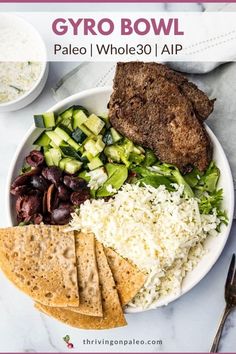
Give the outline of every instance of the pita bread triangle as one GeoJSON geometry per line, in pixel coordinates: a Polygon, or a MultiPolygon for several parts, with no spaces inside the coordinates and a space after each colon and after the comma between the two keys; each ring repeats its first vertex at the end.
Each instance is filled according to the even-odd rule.
{"type": "Polygon", "coordinates": [[[123,326],[127,324],[125,319],[116,288],[115,283],[104,252],[102,245],[96,241],[96,252],[99,275],[100,283],[102,291],[103,311],[103,316],[101,319],[100,317],[83,315],[68,309],[55,308],[43,305],[39,303],[36,304],[36,308],[45,313],[69,325],[80,328],[87,329],[106,329],[123,326]]]}
{"type": "Polygon", "coordinates": [[[67,306],[78,306],[79,304],[75,250],[75,241],[73,232],[63,232],[64,227],[58,226],[32,225],[27,226],[22,226],[0,229],[0,267],[5,274],[17,287],[35,300],[47,305],[60,307],[67,306]]]}

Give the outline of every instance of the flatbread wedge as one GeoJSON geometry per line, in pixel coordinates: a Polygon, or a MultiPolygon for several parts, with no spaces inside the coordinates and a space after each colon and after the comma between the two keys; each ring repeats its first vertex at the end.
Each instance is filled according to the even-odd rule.
{"type": "Polygon", "coordinates": [[[103,309],[103,318],[92,316],[81,315],[81,314],[71,311],[73,310],[65,309],[55,308],[42,305],[43,304],[36,303],[36,308],[45,313],[65,323],[74,327],[85,329],[107,329],[124,326],[127,324],[125,319],[113,278],[102,245],[96,241],[96,252],[99,275],[100,283],[102,291],[103,309]]]}
{"type": "Polygon", "coordinates": [[[79,295],[80,303],[78,307],[74,307],[73,311],[86,315],[103,317],[101,291],[99,283],[99,279],[96,256],[95,243],[95,238],[93,234],[89,234],[79,233],[75,231],[76,259],[77,257],[77,269],[78,277],[79,295]]]}
{"type": "Polygon", "coordinates": [[[110,248],[104,248],[105,253],[116,284],[116,286],[120,299],[122,306],[127,305],[135,296],[142,287],[146,279],[145,274],[140,271],[137,267],[133,265],[122,257],[120,255],[110,248]]]}
{"type": "Polygon", "coordinates": [[[33,225],[23,226],[0,229],[0,267],[5,274],[17,287],[35,300],[40,302],[45,305],[56,306],[79,306],[79,301],[78,292],[75,250],[75,241],[73,232],[63,232],[64,228],[59,226],[33,225]]]}

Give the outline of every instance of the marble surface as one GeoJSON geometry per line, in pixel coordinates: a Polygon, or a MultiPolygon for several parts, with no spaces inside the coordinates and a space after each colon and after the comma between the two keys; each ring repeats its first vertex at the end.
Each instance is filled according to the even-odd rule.
{"type": "MultiPolygon", "coordinates": [[[[232,253],[236,251],[236,222],[234,222],[227,244],[220,258],[210,272],[196,287],[176,301],[166,307],[139,314],[127,315],[128,327],[114,330],[97,332],[93,331],[85,331],[71,328],[41,314],[34,309],[32,301],[19,291],[0,273],[0,352],[123,352],[205,352],[209,350],[219,320],[224,308],[224,286],[226,274],[232,253]],[[129,345],[83,344],[89,340],[143,340],[146,344],[142,345],[129,345]],[[62,339],[68,333],[74,345],[74,350],[68,350],[62,339]],[[147,344],[147,340],[161,340],[163,345],[147,344]]],[[[32,114],[44,111],[54,104],[54,99],[50,90],[62,76],[74,67],[77,63],[51,63],[49,77],[44,91],[36,101],[26,108],[16,112],[0,114],[0,159],[1,163],[0,174],[0,207],[1,211],[0,226],[6,226],[5,205],[5,186],[9,165],[18,144],[27,130],[32,125],[32,114]]],[[[236,326],[236,310],[227,321],[221,344],[221,352],[236,352],[236,342],[235,338],[236,326]]],[[[14,4],[2,5],[0,10],[7,11],[27,10],[29,5],[24,4],[18,5],[14,4]]],[[[62,4],[60,9],[78,10],[78,4],[62,4]]],[[[39,4],[35,4],[30,10],[43,10],[39,4]]],[[[160,9],[157,4],[152,4],[148,10],[160,9]]],[[[56,9],[55,4],[49,4],[47,10],[56,9]]],[[[103,4],[99,9],[110,9],[108,4],[103,4]]],[[[181,11],[190,5],[182,4],[181,11]]],[[[192,4],[199,10],[202,5],[192,4]]],[[[84,4],[80,9],[89,10],[84,4]]],[[[122,9],[120,5],[116,5],[117,10],[122,9]]],[[[135,9],[130,4],[127,9],[135,9]]]]}

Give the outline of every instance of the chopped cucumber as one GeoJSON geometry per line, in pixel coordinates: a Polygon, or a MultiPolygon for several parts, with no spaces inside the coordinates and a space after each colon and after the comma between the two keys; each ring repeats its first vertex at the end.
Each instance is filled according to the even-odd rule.
{"type": "Polygon", "coordinates": [[[58,148],[58,146],[52,141],[50,141],[49,146],[50,147],[54,148],[58,148]]]}
{"type": "Polygon", "coordinates": [[[47,152],[50,148],[50,146],[44,146],[43,149],[43,151],[44,155],[46,151],[47,152]]]}
{"type": "Polygon", "coordinates": [[[60,138],[66,142],[68,142],[69,139],[71,139],[70,135],[66,134],[68,133],[66,132],[62,129],[60,127],[56,127],[54,131],[60,138]]]}
{"type": "Polygon", "coordinates": [[[58,147],[62,144],[63,140],[63,138],[61,138],[57,133],[56,135],[55,131],[47,131],[45,134],[49,137],[54,144],[58,147]]]}
{"type": "Polygon", "coordinates": [[[143,161],[148,164],[153,160],[153,156],[147,156],[145,150],[145,158],[142,148],[134,145],[131,141],[122,137],[111,125],[107,116],[101,117],[94,114],[90,114],[83,106],[74,106],[68,108],[57,117],[51,112],[43,114],[39,116],[35,116],[35,123],[38,127],[45,128],[53,128],[53,130],[44,131],[35,141],[35,144],[43,148],[46,164],[49,166],[59,166],[61,170],[71,174],[74,174],[81,170],[83,171],[77,175],[89,182],[88,169],[91,174],[100,169],[106,170],[107,180],[99,185],[95,196],[104,197],[112,195],[121,187],[128,177],[128,168],[131,163],[139,164],[143,161]]]}
{"type": "Polygon", "coordinates": [[[66,127],[66,131],[69,132],[70,135],[73,129],[72,127],[72,123],[71,118],[67,118],[69,119],[65,119],[61,121],[61,122],[57,125],[63,129],[62,127],[66,127]]]}
{"type": "Polygon", "coordinates": [[[133,150],[134,145],[130,140],[126,139],[123,140],[125,141],[123,141],[111,146],[108,146],[104,151],[105,154],[113,161],[119,162],[119,159],[128,167],[129,167],[131,163],[129,160],[130,153],[134,151],[133,150]]]}
{"type": "Polygon", "coordinates": [[[34,115],[34,118],[35,126],[39,128],[51,128],[55,126],[55,116],[53,112],[47,112],[40,115],[34,115]]]}
{"type": "Polygon", "coordinates": [[[36,145],[44,147],[49,145],[49,144],[51,140],[46,134],[44,131],[34,142],[33,145],[36,145]]]}
{"type": "Polygon", "coordinates": [[[112,191],[109,191],[109,186],[116,190],[120,189],[126,180],[128,176],[128,170],[126,166],[122,165],[114,165],[114,170],[116,167],[116,169],[111,176],[107,180],[103,185],[103,186],[98,189],[97,193],[97,197],[104,197],[112,195],[116,192],[112,191]]]}
{"type": "Polygon", "coordinates": [[[122,136],[112,127],[110,130],[113,140],[114,144],[115,143],[122,139],[122,136]]]}
{"type": "Polygon", "coordinates": [[[60,169],[64,170],[65,168],[66,163],[70,161],[72,161],[72,159],[68,157],[64,158],[63,157],[59,163],[59,165],[60,169]]]}
{"type": "Polygon", "coordinates": [[[82,154],[81,160],[85,162],[93,161],[92,160],[94,157],[90,152],[86,151],[82,154]]]}
{"type": "Polygon", "coordinates": [[[81,145],[78,151],[81,155],[83,154],[85,150],[84,149],[83,145],[81,145]]]}
{"type": "Polygon", "coordinates": [[[98,135],[101,131],[105,125],[104,121],[94,114],[91,114],[85,122],[83,123],[93,134],[98,135]]]}
{"type": "Polygon", "coordinates": [[[87,137],[81,129],[77,127],[72,133],[72,137],[76,142],[80,144],[83,143],[83,142],[87,137]]]}
{"type": "Polygon", "coordinates": [[[60,148],[63,154],[63,156],[70,157],[77,160],[80,160],[80,155],[78,153],[73,147],[69,146],[61,146],[60,148]]]}
{"type": "Polygon", "coordinates": [[[83,164],[82,162],[76,160],[72,160],[65,163],[65,169],[64,167],[65,172],[72,174],[74,174],[80,170],[83,164]]]}
{"type": "Polygon", "coordinates": [[[81,110],[77,111],[73,116],[72,123],[73,129],[80,128],[82,124],[84,124],[87,120],[88,119],[85,113],[81,110]]]}
{"type": "Polygon", "coordinates": [[[59,148],[52,148],[50,149],[44,153],[45,160],[47,165],[50,166],[59,166],[59,163],[61,159],[61,153],[59,148]]]}
{"type": "Polygon", "coordinates": [[[59,127],[57,127],[54,131],[60,138],[71,146],[77,151],[78,151],[80,147],[81,146],[77,144],[66,132],[59,127]]]}
{"type": "Polygon", "coordinates": [[[89,137],[94,134],[83,124],[79,127],[82,131],[83,133],[84,131],[84,135],[85,134],[89,137]]]}
{"type": "Polygon", "coordinates": [[[73,106],[74,110],[73,115],[77,113],[79,111],[83,111],[88,117],[89,115],[89,111],[84,107],[80,105],[75,105],[73,106]]]}
{"type": "Polygon", "coordinates": [[[49,150],[51,154],[53,162],[53,163],[55,166],[59,166],[59,163],[62,157],[61,152],[59,148],[53,148],[49,150]]]}
{"type": "Polygon", "coordinates": [[[104,153],[111,161],[120,162],[120,153],[116,146],[110,145],[112,146],[108,146],[104,149],[104,153]]]}
{"type": "Polygon", "coordinates": [[[112,135],[110,130],[109,130],[105,131],[105,132],[103,136],[103,142],[108,146],[113,144],[114,142],[112,135]]]}
{"type": "Polygon", "coordinates": [[[49,166],[53,166],[54,162],[53,164],[53,160],[49,149],[48,151],[47,151],[44,153],[45,161],[48,167],[49,166]]]}
{"type": "Polygon", "coordinates": [[[102,136],[98,136],[97,139],[97,140],[95,144],[96,147],[99,152],[102,152],[105,146],[105,144],[102,140],[102,136]]]}
{"type": "Polygon", "coordinates": [[[96,147],[96,142],[93,140],[91,139],[87,141],[84,145],[85,150],[88,152],[94,157],[99,154],[100,150],[101,151],[97,145],[96,147]]]}
{"type": "Polygon", "coordinates": [[[99,167],[103,166],[103,163],[97,155],[96,157],[95,157],[91,160],[92,161],[87,164],[89,165],[87,165],[90,170],[94,170],[99,167]]]}
{"type": "Polygon", "coordinates": [[[71,137],[67,142],[67,143],[77,151],[81,150],[80,149],[80,145],[75,142],[71,137]]]}
{"type": "Polygon", "coordinates": [[[111,124],[110,123],[109,118],[107,114],[103,114],[105,115],[100,115],[99,118],[100,118],[105,122],[106,128],[110,128],[111,124]]]}
{"type": "Polygon", "coordinates": [[[65,110],[65,111],[60,114],[63,120],[66,119],[71,118],[73,114],[74,107],[71,107],[65,110]]]}
{"type": "Polygon", "coordinates": [[[61,115],[58,115],[56,118],[56,125],[59,125],[63,119],[61,115]]]}
{"type": "Polygon", "coordinates": [[[104,127],[99,134],[103,137],[106,131],[106,127],[104,127]]]}
{"type": "Polygon", "coordinates": [[[70,136],[72,135],[72,131],[69,126],[70,125],[66,125],[62,123],[61,123],[58,125],[57,126],[70,136]]]}
{"type": "Polygon", "coordinates": [[[99,156],[99,157],[103,163],[103,164],[107,163],[107,158],[103,151],[102,151],[99,156]]]}
{"type": "Polygon", "coordinates": [[[55,125],[55,116],[54,112],[47,112],[43,114],[44,121],[45,127],[46,128],[53,128],[55,125]]]}

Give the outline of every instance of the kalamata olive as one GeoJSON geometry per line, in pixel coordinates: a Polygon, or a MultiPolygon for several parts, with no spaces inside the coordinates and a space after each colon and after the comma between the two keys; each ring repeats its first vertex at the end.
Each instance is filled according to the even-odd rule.
{"type": "Polygon", "coordinates": [[[47,192],[48,191],[44,192],[42,202],[42,206],[43,214],[44,216],[47,212],[47,192]]]}
{"type": "Polygon", "coordinates": [[[71,213],[72,209],[70,204],[66,204],[64,203],[63,205],[59,205],[59,207],[58,208],[53,210],[51,215],[52,219],[52,222],[56,224],[63,225],[67,224],[70,220],[71,216],[71,213]]]}
{"type": "Polygon", "coordinates": [[[52,183],[56,185],[58,185],[61,179],[62,175],[62,171],[58,167],[54,166],[50,167],[47,167],[42,170],[42,174],[44,178],[48,180],[52,183]]]}
{"type": "Polygon", "coordinates": [[[48,189],[47,194],[46,201],[47,205],[47,209],[49,213],[52,212],[53,209],[57,208],[59,200],[58,199],[58,193],[54,184],[51,184],[48,189]]]}
{"type": "Polygon", "coordinates": [[[27,172],[22,174],[17,177],[13,182],[11,186],[13,188],[17,187],[18,186],[26,185],[30,183],[32,176],[40,174],[41,170],[40,168],[34,168],[27,172]]]}
{"type": "Polygon", "coordinates": [[[55,188],[54,184],[51,184],[48,189],[47,192],[47,208],[48,212],[51,212],[52,208],[51,207],[52,202],[53,192],[55,188]]]}
{"type": "Polygon", "coordinates": [[[28,195],[18,197],[18,198],[16,202],[16,210],[17,214],[21,215],[24,219],[26,219],[33,215],[37,213],[40,213],[42,208],[42,198],[41,194],[35,191],[28,195]]]}
{"type": "Polygon", "coordinates": [[[59,185],[58,186],[58,198],[63,201],[69,201],[70,199],[70,194],[71,194],[69,190],[67,189],[65,185],[61,184],[59,185]]]}
{"type": "Polygon", "coordinates": [[[38,213],[36,214],[35,214],[31,217],[31,221],[35,224],[39,224],[43,221],[43,217],[42,214],[38,213]]]}
{"type": "Polygon", "coordinates": [[[74,208],[70,201],[66,202],[61,202],[58,207],[61,208],[69,208],[71,213],[72,212],[74,211],[74,208]]]}
{"type": "Polygon", "coordinates": [[[74,192],[72,193],[70,198],[72,203],[76,206],[80,206],[83,203],[88,199],[90,199],[90,192],[88,188],[86,189],[84,189],[77,192],[74,192]]]}
{"type": "Polygon", "coordinates": [[[43,164],[44,162],[44,156],[41,152],[37,150],[34,150],[30,152],[30,154],[26,157],[26,161],[29,165],[33,167],[37,167],[43,164]]]}
{"type": "Polygon", "coordinates": [[[15,196],[20,196],[24,195],[28,193],[30,189],[30,186],[28,185],[21,185],[23,186],[19,186],[12,188],[11,187],[10,193],[15,196]]]}
{"type": "Polygon", "coordinates": [[[21,214],[21,210],[23,202],[25,198],[26,197],[20,196],[19,196],[16,201],[16,206],[15,204],[17,214],[20,216],[21,214]]]}
{"type": "Polygon", "coordinates": [[[43,214],[43,220],[44,224],[50,225],[51,223],[52,225],[51,214],[43,214]]]}
{"type": "Polygon", "coordinates": [[[25,224],[29,224],[31,222],[32,216],[28,215],[29,216],[24,217],[23,221],[25,224]]]}
{"type": "Polygon", "coordinates": [[[31,180],[31,185],[36,189],[42,192],[43,192],[48,189],[48,184],[44,177],[40,175],[41,176],[35,175],[37,176],[33,176],[31,180]]]}
{"type": "Polygon", "coordinates": [[[86,181],[81,178],[73,176],[64,176],[64,177],[63,181],[66,186],[70,188],[74,191],[77,191],[88,188],[87,187],[87,185],[86,181]]]}
{"type": "Polygon", "coordinates": [[[24,217],[23,219],[22,215],[18,214],[17,213],[17,217],[15,218],[17,218],[17,222],[18,224],[24,221],[24,217]]]}

